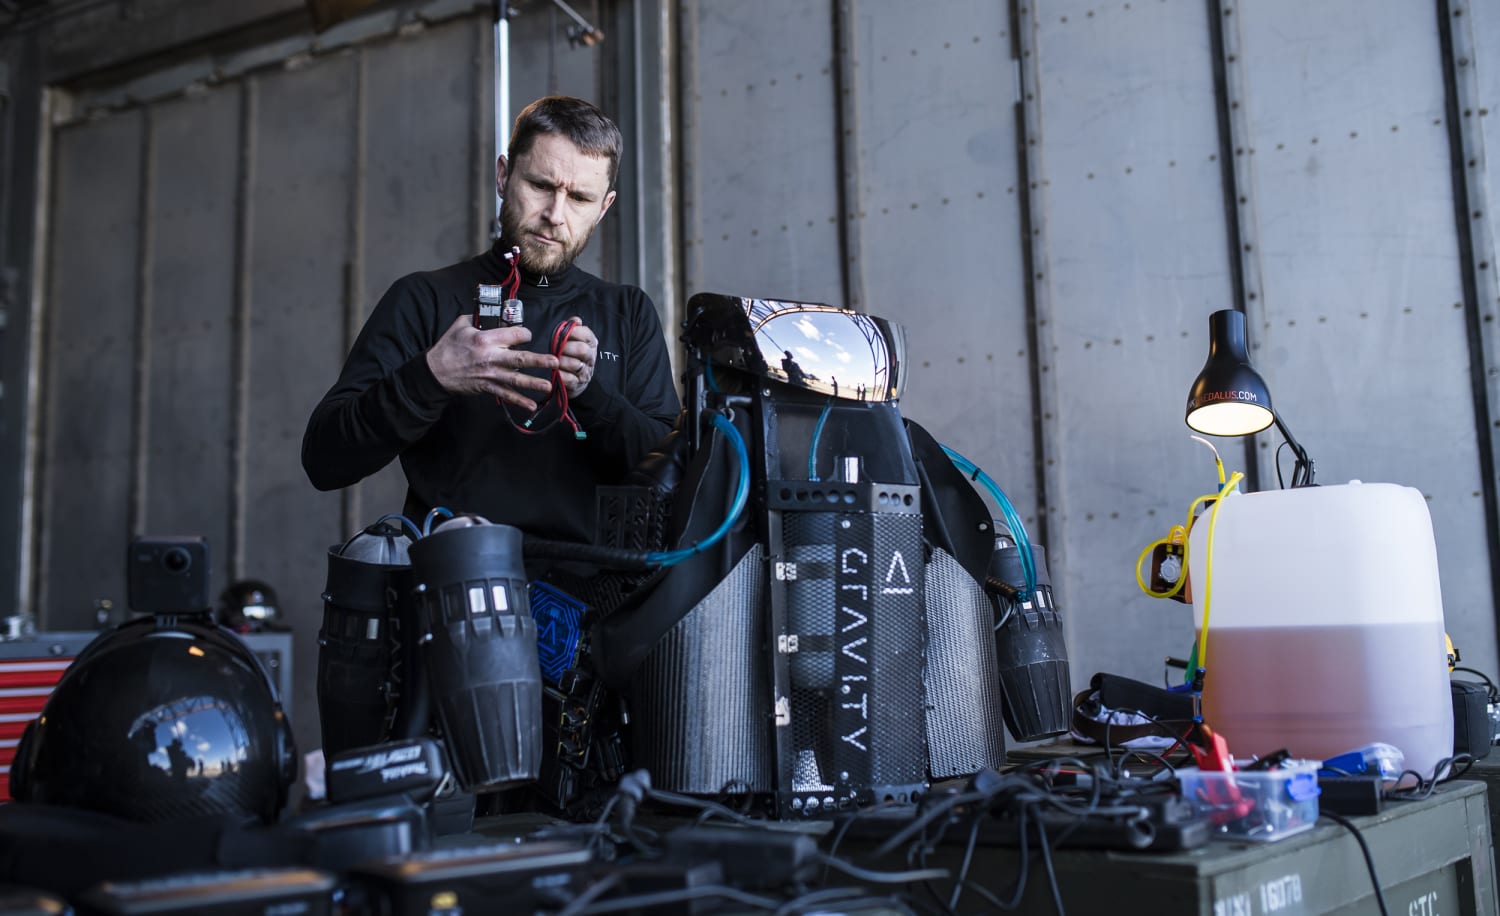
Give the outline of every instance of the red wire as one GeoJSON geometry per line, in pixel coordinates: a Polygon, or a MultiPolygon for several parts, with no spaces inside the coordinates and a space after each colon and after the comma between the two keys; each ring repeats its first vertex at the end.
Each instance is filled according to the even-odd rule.
{"type": "MultiPolygon", "coordinates": [[[[512,425],[516,430],[529,435],[541,434],[549,430],[559,420],[566,421],[577,437],[582,433],[581,427],[570,408],[568,395],[559,364],[548,376],[552,387],[547,397],[523,424],[516,422],[507,404],[501,402],[512,425]],[[558,415],[538,429],[533,429],[528,425],[543,413],[555,401],[559,407],[558,415]]],[[[559,324],[554,330],[550,344],[550,353],[561,362],[562,352],[572,331],[582,323],[578,320],[570,319],[559,324]]]]}

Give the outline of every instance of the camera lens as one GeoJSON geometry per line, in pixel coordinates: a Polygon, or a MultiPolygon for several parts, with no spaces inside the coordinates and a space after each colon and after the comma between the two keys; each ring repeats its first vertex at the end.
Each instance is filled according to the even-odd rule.
{"type": "Polygon", "coordinates": [[[168,572],[175,574],[185,573],[192,565],[191,557],[187,550],[181,547],[170,547],[164,553],[161,560],[162,567],[168,572]]]}

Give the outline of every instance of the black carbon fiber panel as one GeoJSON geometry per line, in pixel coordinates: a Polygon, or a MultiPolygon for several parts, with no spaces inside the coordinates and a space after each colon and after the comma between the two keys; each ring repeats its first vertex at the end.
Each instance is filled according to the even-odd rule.
{"type": "Polygon", "coordinates": [[[982,589],[949,553],[936,548],[926,570],[926,612],[928,647],[925,683],[928,701],[927,722],[931,775],[935,780],[971,775],[986,766],[998,768],[1004,763],[1005,750],[1002,699],[993,628],[993,607],[982,589]]]}
{"type": "Polygon", "coordinates": [[[797,647],[788,660],[792,686],[790,701],[792,749],[789,788],[796,793],[828,792],[836,799],[925,783],[927,768],[923,678],[924,636],[921,601],[923,568],[920,515],[789,512],[784,515],[784,534],[789,570],[785,576],[788,635],[797,638],[797,647]]]}
{"type": "Polygon", "coordinates": [[[632,679],[635,761],[651,772],[654,786],[691,794],[717,794],[726,790],[769,792],[775,787],[770,732],[772,721],[767,653],[764,647],[766,592],[763,546],[756,544],[742,557],[730,574],[663,637],[632,679]]]}

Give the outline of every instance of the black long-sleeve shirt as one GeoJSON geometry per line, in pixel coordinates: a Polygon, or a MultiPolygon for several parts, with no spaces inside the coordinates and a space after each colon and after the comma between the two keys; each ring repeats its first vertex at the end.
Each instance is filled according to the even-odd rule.
{"type": "MultiPolygon", "coordinates": [[[[541,435],[518,432],[493,396],[455,396],[441,388],[424,356],[461,313],[473,313],[478,283],[500,284],[510,268],[496,248],[470,260],[435,271],[412,274],[396,282],[377,305],[354,344],[338,380],[314,410],[303,439],[303,469],[317,489],[330,490],[354,484],[399,457],[409,485],[404,511],[418,522],[434,506],[478,514],[540,536],[591,542],[595,524],[595,486],[617,483],[668,432],[679,408],[663,332],[653,304],[641,289],[607,283],[575,267],[545,278],[523,274],[519,296],[524,304],[524,323],[533,335],[527,350],[547,352],[554,327],[575,314],[598,336],[598,356],[590,385],[569,404],[588,438],[578,441],[567,423],[557,423],[541,435]]],[[[511,407],[518,421],[525,413],[511,407]]]]}

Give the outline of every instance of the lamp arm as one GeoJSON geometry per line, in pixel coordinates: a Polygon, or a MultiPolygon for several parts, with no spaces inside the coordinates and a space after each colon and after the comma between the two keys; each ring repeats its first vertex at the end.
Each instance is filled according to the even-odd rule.
{"type": "Polygon", "coordinates": [[[1272,411],[1275,424],[1294,454],[1294,468],[1292,476],[1292,487],[1309,486],[1314,483],[1314,471],[1313,462],[1304,448],[1297,441],[1283,421],[1279,412],[1272,411]]]}

